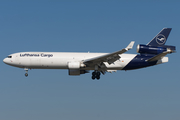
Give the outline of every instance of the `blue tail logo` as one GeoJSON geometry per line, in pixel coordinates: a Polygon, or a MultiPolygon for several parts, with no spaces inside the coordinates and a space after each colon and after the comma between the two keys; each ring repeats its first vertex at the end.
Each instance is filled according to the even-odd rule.
{"type": "Polygon", "coordinates": [[[152,46],[163,46],[165,44],[170,33],[172,28],[164,28],[160,31],[161,32],[157,34],[147,45],[152,46]]]}
{"type": "Polygon", "coordinates": [[[156,42],[160,45],[164,45],[166,41],[166,37],[164,35],[160,34],[156,36],[156,42]]]}

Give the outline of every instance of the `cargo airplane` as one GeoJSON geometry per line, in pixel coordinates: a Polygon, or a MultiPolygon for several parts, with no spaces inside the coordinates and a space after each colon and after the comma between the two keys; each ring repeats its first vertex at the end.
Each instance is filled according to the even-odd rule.
{"type": "Polygon", "coordinates": [[[79,75],[87,73],[91,70],[93,70],[92,75],[92,79],[94,80],[95,79],[99,80],[101,74],[105,74],[107,72],[115,72],[118,70],[129,70],[142,68],[151,66],[163,63],[168,62],[168,57],[165,57],[167,54],[175,52],[175,46],[163,45],[165,44],[171,30],[171,28],[163,28],[148,44],[144,45],[140,44],[141,45],[137,45],[137,53],[139,54],[123,54],[132,48],[134,44],[134,41],[131,41],[129,45],[125,48],[121,50],[111,53],[93,53],[63,52],[21,52],[12,54],[7,56],[8,57],[3,60],[3,62],[11,66],[22,68],[25,70],[25,75],[27,78],[28,74],[28,70],[31,69],[68,69],[69,75],[79,75]]]}

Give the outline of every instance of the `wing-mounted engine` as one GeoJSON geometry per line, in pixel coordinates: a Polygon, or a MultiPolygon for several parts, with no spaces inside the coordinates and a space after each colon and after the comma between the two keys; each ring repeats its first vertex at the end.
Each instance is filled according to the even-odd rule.
{"type": "Polygon", "coordinates": [[[164,45],[160,46],[156,46],[142,45],[137,45],[137,53],[146,54],[155,54],[156,55],[164,52],[167,51],[172,50],[170,51],[175,52],[175,48],[176,50],[175,46],[168,46],[164,45]]]}
{"type": "Polygon", "coordinates": [[[83,70],[79,69],[86,66],[85,65],[79,62],[70,62],[68,63],[69,75],[78,75],[88,73],[88,71],[87,70],[83,70]]]}

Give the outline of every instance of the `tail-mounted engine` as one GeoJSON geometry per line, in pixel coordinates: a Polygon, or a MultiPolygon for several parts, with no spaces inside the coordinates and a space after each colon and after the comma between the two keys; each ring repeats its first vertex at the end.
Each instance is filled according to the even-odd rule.
{"type": "Polygon", "coordinates": [[[160,46],[156,46],[142,45],[137,45],[137,53],[146,54],[159,54],[163,52],[168,50],[169,49],[173,51],[175,51],[176,47],[175,49],[175,46],[165,46],[167,45],[160,46]]]}

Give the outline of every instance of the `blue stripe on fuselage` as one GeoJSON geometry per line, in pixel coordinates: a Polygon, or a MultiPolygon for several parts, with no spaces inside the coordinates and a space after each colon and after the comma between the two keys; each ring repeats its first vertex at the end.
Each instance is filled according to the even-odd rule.
{"type": "Polygon", "coordinates": [[[141,55],[138,55],[129,62],[123,69],[124,70],[130,70],[142,68],[155,65],[157,62],[157,61],[150,62],[146,62],[146,60],[153,57],[153,55],[149,55],[145,54],[147,55],[139,54],[141,55]]]}

